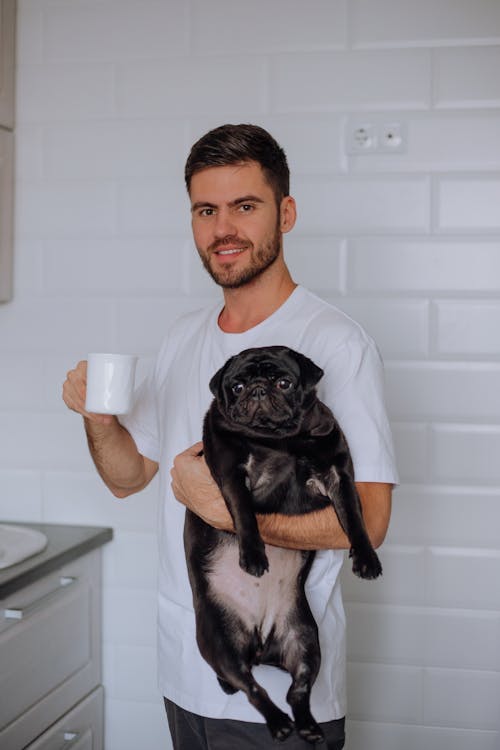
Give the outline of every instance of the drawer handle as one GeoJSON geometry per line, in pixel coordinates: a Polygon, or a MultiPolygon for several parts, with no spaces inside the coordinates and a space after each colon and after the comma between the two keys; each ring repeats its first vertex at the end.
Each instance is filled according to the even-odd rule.
{"type": "Polygon", "coordinates": [[[55,589],[45,594],[24,607],[17,607],[6,608],[4,611],[4,618],[8,620],[21,620],[46,604],[68,587],[76,583],[79,578],[68,576],[61,576],[59,579],[59,584],[55,589]]]}
{"type": "Polygon", "coordinates": [[[63,735],[64,746],[60,750],[67,750],[74,743],[79,739],[80,735],[78,732],[66,731],[63,735]]]}

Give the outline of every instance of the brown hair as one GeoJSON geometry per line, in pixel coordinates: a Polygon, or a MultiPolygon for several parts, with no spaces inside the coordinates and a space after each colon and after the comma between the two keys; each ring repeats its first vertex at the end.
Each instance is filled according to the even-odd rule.
{"type": "Polygon", "coordinates": [[[278,204],[281,202],[282,198],[289,195],[289,170],[286,155],[283,149],[268,132],[259,126],[248,124],[241,124],[237,125],[227,124],[210,131],[203,136],[193,145],[185,165],[185,180],[187,189],[189,194],[192,176],[197,172],[209,167],[224,166],[250,161],[254,161],[260,164],[267,182],[273,190],[278,204]]]}

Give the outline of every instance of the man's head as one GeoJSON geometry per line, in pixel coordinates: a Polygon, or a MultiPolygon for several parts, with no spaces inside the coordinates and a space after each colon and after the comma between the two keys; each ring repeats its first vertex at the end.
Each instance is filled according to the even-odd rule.
{"type": "Polygon", "coordinates": [[[259,126],[248,124],[242,124],[236,125],[226,124],[210,131],[201,138],[193,145],[185,166],[185,182],[189,194],[193,175],[202,170],[210,167],[223,166],[252,162],[256,162],[260,165],[266,180],[272,189],[278,206],[283,198],[289,195],[289,170],[285,152],[268,132],[259,126]]]}

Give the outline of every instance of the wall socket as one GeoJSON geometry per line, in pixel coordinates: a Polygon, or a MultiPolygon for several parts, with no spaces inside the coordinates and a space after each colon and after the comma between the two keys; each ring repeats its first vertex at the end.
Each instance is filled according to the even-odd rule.
{"type": "Polygon", "coordinates": [[[401,154],[407,150],[407,129],[406,124],[400,121],[390,120],[385,121],[365,119],[347,121],[345,136],[346,153],[350,155],[375,154],[401,154]]]}

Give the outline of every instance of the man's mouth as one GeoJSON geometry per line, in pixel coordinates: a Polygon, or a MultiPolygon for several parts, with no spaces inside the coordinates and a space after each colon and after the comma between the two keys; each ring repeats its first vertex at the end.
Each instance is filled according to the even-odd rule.
{"type": "Polygon", "coordinates": [[[231,249],[223,249],[217,250],[214,252],[218,255],[227,256],[236,255],[241,253],[245,251],[246,248],[235,248],[231,249]]]}

